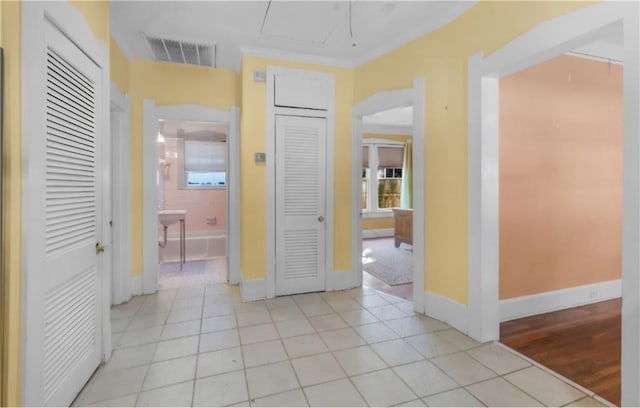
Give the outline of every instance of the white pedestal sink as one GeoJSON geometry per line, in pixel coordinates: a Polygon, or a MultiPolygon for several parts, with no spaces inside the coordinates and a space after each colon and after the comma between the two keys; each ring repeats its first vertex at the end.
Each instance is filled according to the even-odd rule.
{"type": "Polygon", "coordinates": [[[159,222],[165,226],[169,227],[168,226],[185,219],[187,211],[185,210],[162,210],[158,212],[159,222]]]}
{"type": "Polygon", "coordinates": [[[158,242],[161,247],[166,246],[167,240],[167,232],[168,226],[178,222],[180,223],[180,270],[186,261],[186,239],[185,224],[186,210],[162,210],[158,212],[159,222],[164,226],[164,242],[158,242]]]}

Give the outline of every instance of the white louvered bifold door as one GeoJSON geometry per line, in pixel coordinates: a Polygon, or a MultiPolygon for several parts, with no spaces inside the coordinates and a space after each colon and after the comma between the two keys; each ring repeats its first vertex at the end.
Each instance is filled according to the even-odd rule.
{"type": "Polygon", "coordinates": [[[42,53],[45,75],[41,95],[45,116],[41,132],[27,135],[32,161],[29,167],[29,181],[39,186],[35,202],[30,204],[30,225],[26,260],[27,265],[26,338],[25,390],[24,401],[26,405],[44,405],[67,406],[71,403],[100,363],[101,343],[101,304],[98,256],[95,251],[98,240],[101,195],[98,181],[100,174],[100,126],[102,118],[99,107],[102,89],[100,68],[54,26],[46,23],[46,46],[42,53]]]}
{"type": "Polygon", "coordinates": [[[325,220],[326,172],[326,119],[319,118],[277,115],[276,121],[276,296],[325,290],[325,220]]]}

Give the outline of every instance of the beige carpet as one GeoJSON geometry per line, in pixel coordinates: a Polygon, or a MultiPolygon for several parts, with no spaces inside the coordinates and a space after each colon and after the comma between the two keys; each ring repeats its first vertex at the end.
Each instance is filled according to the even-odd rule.
{"type": "Polygon", "coordinates": [[[412,282],[412,247],[402,244],[399,248],[395,248],[390,240],[388,246],[374,245],[364,249],[362,258],[364,270],[390,285],[400,285],[412,282]]]}

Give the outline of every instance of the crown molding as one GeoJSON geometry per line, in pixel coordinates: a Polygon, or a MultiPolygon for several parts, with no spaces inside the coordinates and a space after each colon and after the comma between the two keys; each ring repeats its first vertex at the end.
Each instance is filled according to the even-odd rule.
{"type": "Polygon", "coordinates": [[[355,67],[353,63],[350,59],[333,57],[321,56],[278,50],[258,47],[240,46],[241,56],[248,56],[277,59],[295,62],[324,65],[333,67],[348,68],[353,68],[355,67]]]}

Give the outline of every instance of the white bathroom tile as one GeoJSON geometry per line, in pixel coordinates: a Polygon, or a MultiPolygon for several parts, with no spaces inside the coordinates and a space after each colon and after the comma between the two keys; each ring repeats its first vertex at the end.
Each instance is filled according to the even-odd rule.
{"type": "Polygon", "coordinates": [[[461,351],[454,344],[441,337],[434,333],[428,333],[404,338],[404,340],[410,344],[423,355],[428,358],[436,357],[441,355],[455,353],[461,351]]]}
{"type": "Polygon", "coordinates": [[[386,341],[399,338],[397,334],[383,323],[379,322],[377,323],[370,324],[359,326],[354,326],[353,329],[368,343],[374,343],[379,342],[386,341]]]}
{"type": "Polygon", "coordinates": [[[394,340],[372,344],[371,347],[389,366],[395,366],[421,360],[425,358],[401,338],[394,340]]]}
{"type": "Polygon", "coordinates": [[[149,368],[143,387],[143,391],[192,380],[195,378],[196,365],[197,355],[190,356],[163,361],[152,364],[149,368]]]}
{"type": "Polygon", "coordinates": [[[244,375],[242,371],[237,371],[204,378],[198,378],[195,382],[195,387],[193,403],[194,406],[225,406],[245,401],[249,399],[244,375]]]}
{"type": "Polygon", "coordinates": [[[239,346],[238,330],[234,329],[229,330],[200,334],[200,342],[199,351],[200,353],[205,352],[230,348],[239,346]]]}
{"type": "Polygon", "coordinates": [[[334,357],[330,353],[327,353],[295,359],[291,361],[300,382],[303,387],[345,377],[345,373],[334,357]]]}
{"type": "Polygon", "coordinates": [[[315,407],[359,407],[366,406],[366,402],[362,398],[358,391],[348,379],[337,380],[304,388],[304,391],[309,401],[310,406],[315,407]]]}
{"type": "Polygon", "coordinates": [[[447,391],[458,387],[458,384],[437,367],[428,361],[421,361],[395,367],[392,369],[419,397],[423,397],[447,391]]]}
{"type": "Polygon", "coordinates": [[[533,366],[504,376],[506,380],[523,390],[542,403],[548,406],[561,406],[585,397],[584,393],[554,376],[537,367],[533,366]]]}
{"type": "Polygon", "coordinates": [[[261,398],[257,398],[252,404],[253,407],[307,407],[308,404],[304,394],[301,389],[297,389],[285,392],[261,398]]]}
{"type": "Polygon", "coordinates": [[[148,366],[139,366],[141,367],[128,368],[110,371],[100,371],[91,382],[86,394],[82,397],[82,404],[89,404],[105,400],[109,400],[139,392],[148,369],[148,366]]]}
{"type": "Polygon", "coordinates": [[[311,324],[318,332],[330,330],[334,330],[348,327],[347,323],[336,313],[327,314],[318,316],[308,317],[311,324]]]}
{"type": "Polygon", "coordinates": [[[414,400],[418,397],[414,393],[391,369],[386,369],[352,377],[353,383],[370,406],[389,406],[414,400]]]}
{"type": "Polygon", "coordinates": [[[530,363],[504,348],[494,343],[490,343],[468,351],[467,354],[495,372],[500,375],[504,375],[511,372],[525,368],[531,365],[530,363]]]}
{"type": "Polygon", "coordinates": [[[281,338],[292,337],[315,333],[315,331],[306,318],[292,320],[280,321],[275,323],[277,330],[281,338]]]}
{"type": "Polygon", "coordinates": [[[194,381],[191,381],[155,389],[143,392],[139,395],[136,406],[157,407],[170,407],[191,406],[193,393],[194,381]]]}
{"type": "Polygon", "coordinates": [[[201,328],[201,332],[203,333],[228,330],[236,328],[237,326],[236,319],[234,315],[228,315],[224,316],[218,316],[206,318],[203,318],[201,328]]]}
{"type": "Polygon", "coordinates": [[[264,342],[251,344],[242,346],[242,350],[246,367],[252,367],[285,360],[288,358],[283,346],[280,340],[275,340],[264,342]]]}
{"type": "Polygon", "coordinates": [[[423,400],[429,407],[483,407],[485,406],[464,388],[456,388],[456,389],[423,398],[423,400]]]}
{"type": "Polygon", "coordinates": [[[184,337],[161,342],[158,344],[153,361],[159,361],[186,356],[189,355],[196,354],[198,350],[198,336],[192,336],[190,337],[184,337]]]}
{"type": "Polygon", "coordinates": [[[169,324],[165,325],[161,336],[161,340],[168,340],[181,337],[186,337],[200,334],[200,320],[195,320],[193,321],[188,321],[179,323],[169,324]]]}
{"type": "Polygon", "coordinates": [[[241,327],[239,330],[241,344],[245,345],[260,342],[277,339],[280,337],[273,323],[269,323],[253,326],[241,327]]]}
{"type": "Polygon", "coordinates": [[[244,368],[242,355],[240,347],[236,347],[227,349],[208,352],[198,354],[197,377],[203,377],[210,376],[243,369],[244,368]]]}
{"type": "Polygon", "coordinates": [[[128,330],[123,333],[119,340],[117,348],[130,347],[145,344],[158,342],[160,338],[163,327],[152,327],[151,328],[147,328],[132,330],[128,330]]]}
{"type": "Polygon", "coordinates": [[[337,329],[339,330],[324,331],[319,333],[321,337],[328,347],[332,351],[355,347],[366,344],[366,342],[351,328],[337,329]]]}
{"type": "Polygon", "coordinates": [[[295,358],[317,354],[320,354],[328,351],[328,349],[320,337],[316,333],[311,335],[308,335],[286,338],[282,340],[286,350],[290,358],[295,358]]]}
{"type": "Polygon", "coordinates": [[[299,388],[300,386],[297,380],[294,372],[289,361],[285,361],[246,369],[246,374],[250,398],[258,398],[299,388]]]}
{"type": "Polygon", "coordinates": [[[110,358],[103,368],[104,371],[108,371],[144,365],[151,363],[156,347],[156,343],[152,343],[139,346],[129,347],[130,348],[115,349],[112,353],[110,358]]]}
{"type": "Polygon", "coordinates": [[[349,376],[356,375],[385,368],[387,368],[387,366],[369,346],[358,347],[334,352],[334,356],[349,376]]]}
{"type": "Polygon", "coordinates": [[[525,407],[542,406],[539,402],[521,390],[504,380],[503,378],[498,377],[468,386],[467,390],[487,406],[525,407]]]}
{"type": "Polygon", "coordinates": [[[458,353],[456,354],[450,354],[438,357],[432,360],[432,362],[461,385],[466,385],[478,382],[492,378],[496,376],[496,374],[481,364],[464,353],[458,353]]]}

